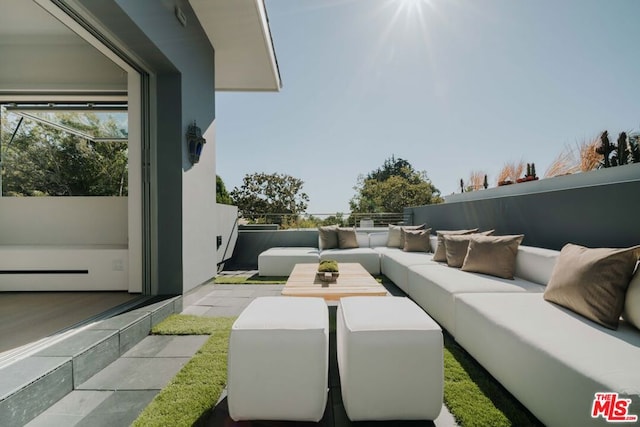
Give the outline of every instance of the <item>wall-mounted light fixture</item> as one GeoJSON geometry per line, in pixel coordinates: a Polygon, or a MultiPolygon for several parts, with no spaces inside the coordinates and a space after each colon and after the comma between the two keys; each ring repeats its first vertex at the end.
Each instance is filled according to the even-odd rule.
{"type": "Polygon", "coordinates": [[[203,147],[206,142],[206,139],[202,137],[202,133],[200,128],[196,126],[195,120],[192,125],[189,125],[187,133],[187,141],[188,147],[189,159],[192,164],[195,164],[199,162],[200,157],[203,147]]]}

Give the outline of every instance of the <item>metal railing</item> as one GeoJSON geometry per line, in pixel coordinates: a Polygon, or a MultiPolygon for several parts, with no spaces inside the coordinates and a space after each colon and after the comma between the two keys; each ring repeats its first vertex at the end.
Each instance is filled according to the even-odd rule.
{"type": "Polygon", "coordinates": [[[273,224],[277,225],[279,229],[288,229],[315,228],[319,226],[336,224],[342,226],[354,226],[362,228],[387,227],[390,224],[396,225],[401,224],[412,224],[412,216],[400,213],[305,213],[300,214],[280,213],[239,214],[241,225],[260,225],[273,224]]]}

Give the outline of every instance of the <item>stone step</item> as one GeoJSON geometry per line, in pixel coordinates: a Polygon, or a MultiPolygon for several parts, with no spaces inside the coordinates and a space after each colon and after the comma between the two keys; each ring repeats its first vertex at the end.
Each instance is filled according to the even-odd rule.
{"type": "Polygon", "coordinates": [[[152,327],[171,314],[182,312],[182,295],[148,304],[103,320],[91,322],[66,332],[64,338],[10,363],[0,368],[0,425],[4,427],[22,426],[34,418],[95,374],[120,357],[148,335],[152,327]]]}

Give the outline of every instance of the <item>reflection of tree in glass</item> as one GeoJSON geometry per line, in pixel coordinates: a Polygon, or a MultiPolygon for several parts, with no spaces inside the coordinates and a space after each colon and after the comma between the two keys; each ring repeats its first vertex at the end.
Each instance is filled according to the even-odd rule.
{"type": "MultiPolygon", "coordinates": [[[[11,138],[19,120],[16,115],[3,112],[2,133],[2,190],[4,196],[127,196],[127,186],[128,150],[126,141],[94,142],[53,127],[24,119],[11,142],[11,138]]],[[[126,136],[126,129],[112,117],[93,113],[66,112],[54,114],[56,123],[95,137],[112,137],[116,138],[126,136]]]]}

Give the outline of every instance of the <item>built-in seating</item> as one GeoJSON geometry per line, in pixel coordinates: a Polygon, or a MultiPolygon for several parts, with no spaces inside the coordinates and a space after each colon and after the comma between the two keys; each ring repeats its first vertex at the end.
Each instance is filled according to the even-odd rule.
{"type": "MultiPolygon", "coordinates": [[[[591,413],[596,393],[618,392],[623,398],[640,396],[640,331],[622,318],[618,329],[608,329],[544,299],[544,294],[559,256],[559,251],[519,245],[515,259],[515,276],[513,280],[460,270],[434,261],[432,253],[405,252],[401,249],[371,245],[379,255],[381,272],[393,281],[445,329],[480,363],[546,425],[607,425],[603,417],[592,418],[591,413]]],[[[437,245],[435,236],[431,236],[432,252],[437,245]]],[[[384,240],[380,233],[373,233],[377,242],[384,240]]],[[[633,282],[640,282],[637,271],[633,282]]]]}

